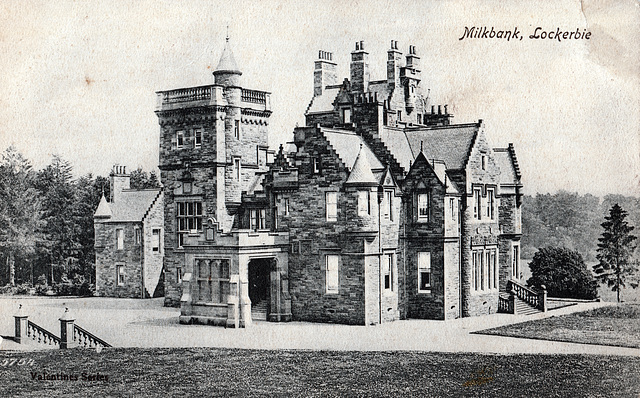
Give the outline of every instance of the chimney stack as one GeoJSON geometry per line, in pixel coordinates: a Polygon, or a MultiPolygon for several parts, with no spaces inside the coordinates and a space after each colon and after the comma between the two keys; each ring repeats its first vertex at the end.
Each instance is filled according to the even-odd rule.
{"type": "Polygon", "coordinates": [[[367,92],[370,76],[368,61],[368,53],[364,49],[364,41],[356,42],[355,49],[351,54],[350,76],[352,92],[367,92]]]}
{"type": "Polygon", "coordinates": [[[399,71],[402,61],[402,53],[398,49],[398,42],[392,39],[389,51],[388,49],[387,70],[387,82],[390,88],[399,87],[400,85],[400,71],[399,71]]]}
{"type": "Polygon", "coordinates": [[[113,203],[117,202],[121,197],[122,191],[130,189],[130,174],[126,174],[126,166],[114,165],[111,173],[110,174],[110,202],[113,203]]]}
{"type": "Polygon", "coordinates": [[[313,64],[315,65],[314,72],[314,97],[322,94],[326,86],[337,84],[337,63],[332,62],[333,54],[329,52],[320,50],[318,56],[318,60],[313,64]]]}

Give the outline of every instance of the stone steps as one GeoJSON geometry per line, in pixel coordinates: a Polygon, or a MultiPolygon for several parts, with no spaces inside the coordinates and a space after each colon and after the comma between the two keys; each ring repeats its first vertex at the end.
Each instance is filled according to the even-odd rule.
{"type": "Polygon", "coordinates": [[[251,316],[252,314],[252,320],[265,321],[267,320],[268,306],[268,300],[262,300],[256,303],[252,303],[251,316]]]}
{"type": "Polygon", "coordinates": [[[542,311],[530,305],[526,302],[518,298],[517,297],[515,301],[516,307],[516,313],[519,315],[531,315],[536,314],[542,312],[542,311]]]}

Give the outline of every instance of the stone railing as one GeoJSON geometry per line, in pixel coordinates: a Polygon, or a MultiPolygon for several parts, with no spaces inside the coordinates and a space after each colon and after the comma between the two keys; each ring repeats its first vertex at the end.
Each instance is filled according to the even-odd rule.
{"type": "Polygon", "coordinates": [[[266,92],[246,89],[242,89],[241,98],[242,101],[245,102],[260,104],[266,104],[266,92]]]}
{"type": "Polygon", "coordinates": [[[210,101],[212,97],[213,86],[209,85],[210,86],[203,86],[183,88],[168,91],[158,92],[158,106],[195,101],[210,101]]]}
{"type": "Polygon", "coordinates": [[[38,343],[48,345],[56,346],[60,347],[61,339],[52,333],[32,322],[27,320],[27,325],[26,336],[30,338],[38,343]]]}
{"type": "Polygon", "coordinates": [[[514,296],[527,303],[533,307],[543,311],[547,311],[547,294],[546,287],[542,286],[542,291],[538,292],[521,284],[518,282],[510,279],[507,283],[507,291],[514,294],[514,296]]]}
{"type": "Polygon", "coordinates": [[[512,298],[514,297],[510,295],[508,296],[503,296],[502,293],[499,297],[498,306],[498,312],[503,313],[513,314],[514,312],[515,304],[512,298]]]}
{"type": "Polygon", "coordinates": [[[74,324],[74,319],[70,315],[67,307],[63,316],[59,318],[60,324],[60,337],[48,331],[40,326],[29,320],[20,304],[18,311],[14,316],[15,322],[15,333],[14,340],[21,345],[28,337],[39,343],[57,347],[61,349],[65,349],[77,346],[88,348],[101,348],[112,347],[107,343],[84,329],[74,324]]]}
{"type": "Polygon", "coordinates": [[[104,341],[76,324],[74,324],[73,341],[77,343],[80,346],[86,348],[95,348],[99,346],[104,348],[112,346],[104,341]]]}

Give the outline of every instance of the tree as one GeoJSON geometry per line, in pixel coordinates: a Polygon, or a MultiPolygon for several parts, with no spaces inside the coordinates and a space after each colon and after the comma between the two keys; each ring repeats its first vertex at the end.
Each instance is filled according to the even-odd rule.
{"type": "Polygon", "coordinates": [[[148,173],[140,167],[130,173],[130,187],[133,189],[159,188],[160,186],[157,175],[154,171],[148,173]]]}
{"type": "Polygon", "coordinates": [[[37,187],[43,199],[43,216],[46,244],[39,246],[39,254],[41,266],[49,268],[48,273],[52,284],[54,283],[56,274],[60,276],[77,262],[80,246],[78,239],[78,231],[74,214],[75,205],[77,201],[76,191],[72,179],[72,165],[55,154],[51,164],[37,173],[37,187]]]}
{"type": "MultiPolygon", "coordinates": [[[[605,216],[605,222],[600,225],[604,228],[604,231],[599,239],[597,253],[598,264],[594,266],[594,271],[598,280],[602,283],[606,283],[609,288],[617,293],[617,301],[620,302],[620,289],[626,287],[626,279],[638,272],[635,264],[631,261],[631,257],[636,247],[634,241],[638,238],[630,233],[635,229],[625,220],[627,213],[616,203],[610,208],[609,215],[605,216]]],[[[637,281],[630,283],[632,288],[636,289],[638,285],[637,281]]]]}
{"type": "Polygon", "coordinates": [[[41,205],[40,199],[32,185],[34,173],[31,164],[11,145],[2,155],[2,160],[0,164],[0,251],[4,255],[9,274],[8,282],[15,286],[16,264],[16,258],[29,259],[34,254],[37,243],[40,237],[38,231],[40,223],[41,205]]]}
{"type": "Polygon", "coordinates": [[[597,297],[597,284],[579,252],[573,251],[563,247],[547,247],[538,249],[529,265],[532,275],[527,281],[528,285],[541,289],[541,285],[545,285],[549,296],[555,297],[589,299],[593,299],[597,297]]]}

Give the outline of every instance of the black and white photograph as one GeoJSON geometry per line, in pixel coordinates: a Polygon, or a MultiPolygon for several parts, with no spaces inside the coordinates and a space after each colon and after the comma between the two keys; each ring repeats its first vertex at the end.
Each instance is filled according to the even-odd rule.
{"type": "Polygon", "coordinates": [[[0,373],[0,397],[152,396],[431,397],[640,397],[640,59],[640,2],[634,0],[482,1],[339,0],[36,1],[0,0],[0,373]]]}

